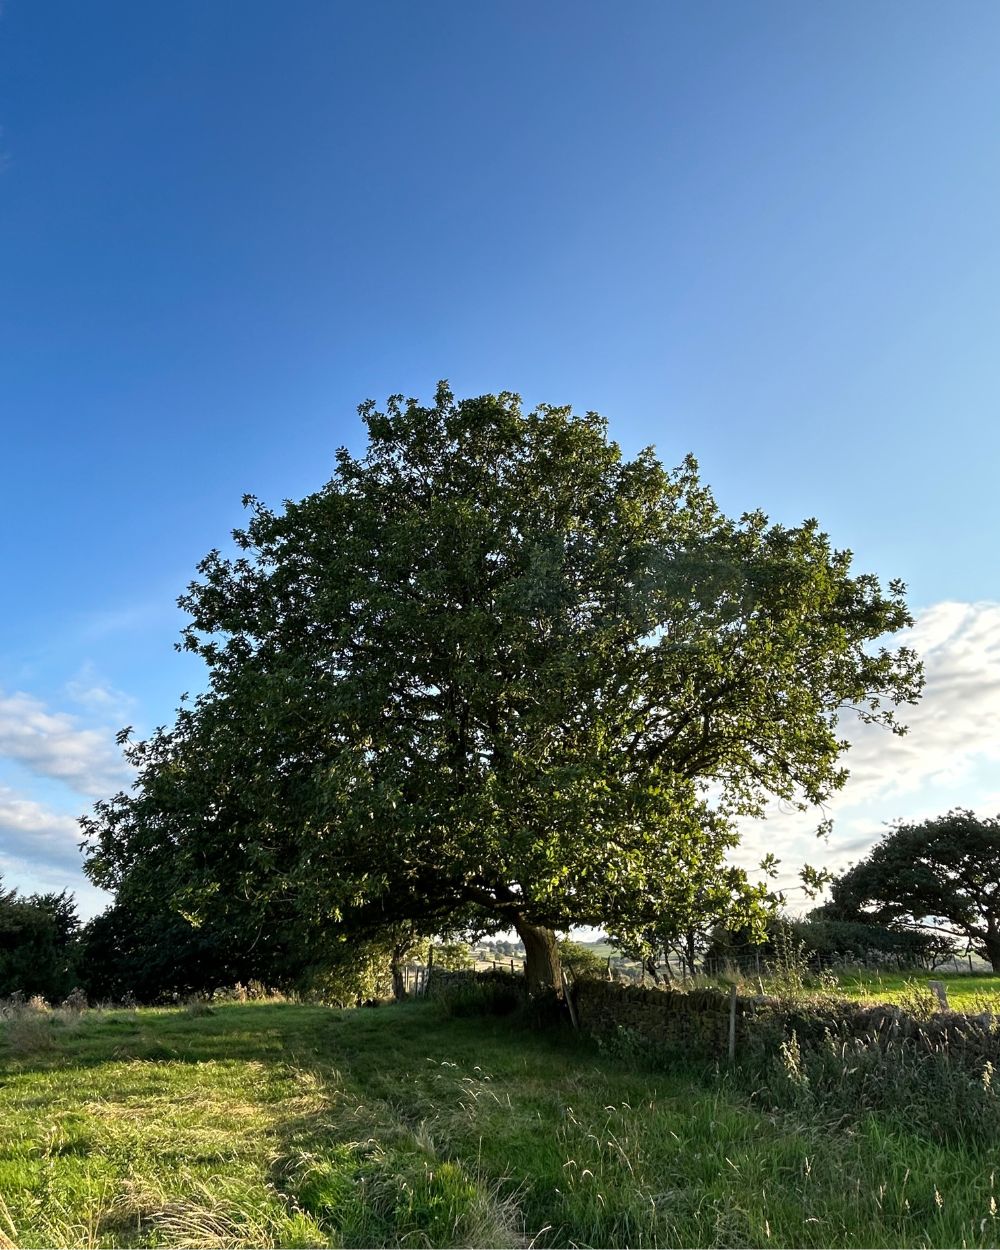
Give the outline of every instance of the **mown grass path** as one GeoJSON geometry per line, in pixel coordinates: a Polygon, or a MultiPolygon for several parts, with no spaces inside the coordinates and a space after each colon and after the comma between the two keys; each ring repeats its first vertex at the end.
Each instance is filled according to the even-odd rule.
{"type": "Polygon", "coordinates": [[[180,1010],[86,1013],[78,1020],[50,1019],[7,1031],[0,1075],[0,1246],[515,1246],[907,1246],[996,1245],[1000,1231],[993,1194],[995,1151],[944,1147],[907,1131],[905,1117],[838,1127],[800,1122],[761,1103],[744,1084],[700,1067],[659,1072],[617,1063],[571,1033],[527,1033],[502,1020],[444,1019],[428,1004],[350,1012],[271,1003],[222,1006],[203,1016],[180,1010]]]}

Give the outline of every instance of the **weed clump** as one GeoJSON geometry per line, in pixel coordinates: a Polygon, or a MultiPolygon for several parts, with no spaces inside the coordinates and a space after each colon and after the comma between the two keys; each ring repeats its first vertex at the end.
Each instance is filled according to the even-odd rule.
{"type": "Polygon", "coordinates": [[[79,987],[75,987],[62,1003],[62,1008],[70,1013],[78,1014],[86,1009],[89,1005],[87,996],[84,990],[79,987]]]}

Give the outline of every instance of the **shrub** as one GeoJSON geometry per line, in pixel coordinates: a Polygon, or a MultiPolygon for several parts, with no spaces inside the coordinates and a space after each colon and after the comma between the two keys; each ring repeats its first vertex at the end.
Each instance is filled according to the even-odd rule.
{"type": "Polygon", "coordinates": [[[196,1017],[209,1016],[215,1013],[204,996],[195,994],[188,997],[184,1005],[185,1010],[188,1015],[196,1017]]]}
{"type": "Polygon", "coordinates": [[[432,943],[431,950],[433,966],[447,971],[472,970],[475,966],[475,960],[471,947],[465,942],[456,940],[454,941],[443,941],[432,943]]]}

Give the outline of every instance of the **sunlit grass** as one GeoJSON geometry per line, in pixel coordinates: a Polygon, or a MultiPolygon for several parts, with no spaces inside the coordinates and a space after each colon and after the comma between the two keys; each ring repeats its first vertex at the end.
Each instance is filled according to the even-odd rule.
{"type": "Polygon", "coordinates": [[[843,973],[838,976],[839,986],[845,997],[863,1000],[890,1002],[904,1002],[916,986],[926,986],[930,980],[940,981],[945,985],[950,1008],[961,1011],[974,1011],[991,1010],[1000,1014],[1000,975],[988,974],[890,972],[873,972],[843,973]]]}

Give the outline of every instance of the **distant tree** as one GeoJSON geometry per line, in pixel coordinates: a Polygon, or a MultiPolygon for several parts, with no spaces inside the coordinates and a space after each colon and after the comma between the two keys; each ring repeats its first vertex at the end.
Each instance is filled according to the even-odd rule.
{"type": "Polygon", "coordinates": [[[913,930],[965,940],[972,949],[988,961],[995,972],[1000,972],[1000,817],[979,819],[970,809],[953,809],[947,815],[918,823],[899,823],[864,858],[834,881],[828,908],[831,917],[866,920],[896,930],[913,930]]]}
{"type": "Polygon", "coordinates": [[[565,936],[559,943],[559,955],[561,962],[575,979],[603,977],[606,969],[606,962],[590,947],[565,936]]]}
{"type": "Polygon", "coordinates": [[[183,643],[209,667],[209,688],[166,729],[129,748],[139,786],[98,807],[87,825],[91,879],[114,890],[151,854],[168,850],[169,871],[160,888],[189,916],[236,908],[366,940],[400,922],[439,932],[475,908],[484,926],[515,929],[524,945],[530,990],[560,985],[556,930],[668,914],[682,874],[738,844],[735,820],[777,798],[804,805],[823,801],[843,784],[841,717],[848,712],[901,733],[894,708],[917,699],[922,681],[918,660],[907,647],[872,649],[872,641],[910,624],[902,584],[850,573],[851,553],[835,550],[814,520],[788,529],[755,512],[733,521],[719,511],[690,458],[671,472],[647,449],[627,461],[599,416],[545,406],[526,414],[512,393],[457,401],[443,383],[431,407],[393,396],[385,412],[362,406],[370,443],[362,460],[341,450],[334,478],[315,494],[276,513],[248,498],[252,513],[233,559],[211,552],[182,603],[191,618],[183,643]]]}
{"type": "Polygon", "coordinates": [[[79,920],[73,896],[67,892],[20,896],[16,889],[4,889],[0,881],[0,997],[18,993],[30,996],[38,995],[49,1001],[60,1002],[77,984],[79,920]]]}
{"type": "Polygon", "coordinates": [[[956,942],[939,932],[893,928],[861,920],[848,920],[832,915],[828,905],[814,909],[804,918],[796,918],[776,912],[768,921],[763,935],[745,927],[729,928],[722,926],[713,933],[704,957],[712,963],[730,962],[745,966],[748,959],[765,970],[783,959],[788,949],[800,950],[804,958],[814,967],[865,963],[884,967],[933,969],[956,953],[956,942]]]}

